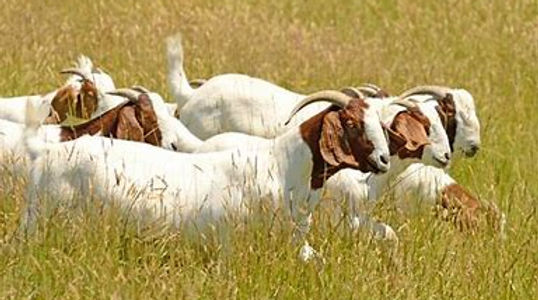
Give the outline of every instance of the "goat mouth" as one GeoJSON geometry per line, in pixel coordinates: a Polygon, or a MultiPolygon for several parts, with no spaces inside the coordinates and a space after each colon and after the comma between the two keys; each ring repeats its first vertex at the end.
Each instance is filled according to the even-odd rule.
{"type": "Polygon", "coordinates": [[[449,162],[448,160],[442,160],[436,157],[434,157],[434,160],[438,163],[439,163],[440,166],[444,168],[444,167],[448,166],[449,162]]]}
{"type": "Polygon", "coordinates": [[[388,170],[384,169],[380,169],[375,162],[370,159],[366,159],[366,161],[371,170],[369,170],[373,173],[384,173],[388,170]]]}

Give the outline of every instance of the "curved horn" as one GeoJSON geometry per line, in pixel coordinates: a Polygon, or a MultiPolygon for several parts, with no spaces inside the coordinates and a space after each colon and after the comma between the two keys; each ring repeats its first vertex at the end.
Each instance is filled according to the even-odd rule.
{"type": "Polygon", "coordinates": [[[378,90],[375,89],[367,86],[361,86],[357,87],[357,89],[369,97],[376,97],[377,93],[378,95],[378,90]]]}
{"type": "Polygon", "coordinates": [[[431,95],[437,98],[444,98],[449,92],[450,94],[451,89],[447,87],[432,85],[425,85],[421,86],[418,86],[407,90],[402,93],[399,97],[399,98],[403,99],[413,95],[420,94],[426,94],[431,95]]]}
{"type": "Polygon", "coordinates": [[[143,86],[139,85],[134,85],[130,88],[133,90],[141,93],[145,93],[146,94],[151,93],[151,91],[143,86]]]}
{"type": "Polygon", "coordinates": [[[107,92],[107,94],[112,95],[124,97],[134,102],[138,101],[139,92],[131,89],[121,88],[122,89],[117,89],[113,91],[107,92]]]}
{"type": "Polygon", "coordinates": [[[86,74],[79,69],[75,68],[68,68],[60,71],[60,74],[67,74],[80,76],[83,80],[90,80],[86,74]]]}
{"type": "Polygon", "coordinates": [[[343,108],[347,106],[348,104],[353,98],[341,92],[332,90],[323,90],[325,91],[320,91],[312,94],[306,97],[297,104],[293,109],[284,125],[286,125],[289,123],[296,113],[306,106],[312,103],[320,101],[326,101],[343,108]]]}
{"type": "Polygon", "coordinates": [[[365,97],[365,96],[360,89],[353,87],[345,87],[339,90],[341,92],[347,95],[355,98],[359,98],[364,99],[365,97]]]}
{"type": "Polygon", "coordinates": [[[417,104],[407,99],[398,98],[394,100],[389,104],[393,104],[402,106],[408,109],[415,108],[417,107],[417,104]]]}

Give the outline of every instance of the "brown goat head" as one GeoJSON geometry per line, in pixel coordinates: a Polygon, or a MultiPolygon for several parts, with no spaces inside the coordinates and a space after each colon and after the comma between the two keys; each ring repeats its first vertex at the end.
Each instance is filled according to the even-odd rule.
{"type": "Polygon", "coordinates": [[[51,115],[44,121],[48,124],[59,124],[66,120],[69,114],[78,118],[89,119],[94,112],[96,111],[98,103],[98,93],[94,84],[88,80],[83,80],[80,90],[78,90],[74,87],[70,85],[60,89],[51,101],[51,115]]]}
{"type": "Polygon", "coordinates": [[[339,170],[348,167],[360,170],[364,172],[377,171],[368,160],[368,156],[374,151],[374,144],[368,139],[364,130],[364,110],[368,108],[368,104],[364,100],[355,98],[344,108],[340,108],[334,105],[314,116],[300,125],[300,130],[303,140],[307,143],[313,154],[313,167],[311,177],[311,187],[315,189],[322,187],[323,182],[339,170]]]}

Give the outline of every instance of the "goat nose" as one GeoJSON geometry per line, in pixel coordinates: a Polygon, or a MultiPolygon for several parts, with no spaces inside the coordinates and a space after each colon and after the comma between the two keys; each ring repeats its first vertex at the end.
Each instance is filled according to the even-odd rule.
{"type": "Polygon", "coordinates": [[[389,162],[389,158],[387,154],[384,154],[380,155],[380,161],[384,164],[388,164],[389,162]]]}
{"type": "Polygon", "coordinates": [[[450,159],[450,155],[447,151],[444,155],[444,157],[447,161],[447,163],[450,159]]]}

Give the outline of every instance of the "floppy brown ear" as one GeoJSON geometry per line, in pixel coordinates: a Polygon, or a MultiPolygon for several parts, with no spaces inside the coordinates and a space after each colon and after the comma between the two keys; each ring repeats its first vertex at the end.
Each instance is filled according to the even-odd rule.
{"type": "Polygon", "coordinates": [[[399,150],[407,144],[407,141],[405,137],[397,132],[393,130],[389,127],[383,125],[383,126],[388,134],[389,142],[389,150],[391,155],[392,155],[396,154],[399,150]]]}
{"type": "Polygon", "coordinates": [[[141,94],[138,99],[136,106],[136,117],[143,129],[144,135],[144,140],[148,143],[157,146],[162,146],[162,133],[160,130],[157,117],[152,105],[151,101],[147,94],[141,94]]]}
{"type": "Polygon", "coordinates": [[[76,116],[80,118],[89,119],[93,113],[96,111],[98,103],[98,94],[97,90],[95,86],[92,82],[87,80],[83,81],[75,108],[76,116]]]}
{"type": "Polygon", "coordinates": [[[144,142],[144,132],[142,127],[139,123],[136,117],[135,109],[130,106],[126,106],[119,111],[118,118],[118,122],[117,127],[115,133],[115,137],[119,139],[129,140],[133,141],[144,142]]]}
{"type": "Polygon", "coordinates": [[[324,116],[320,141],[319,143],[320,147],[320,151],[323,158],[329,165],[336,166],[341,164],[345,164],[359,168],[359,164],[352,154],[352,150],[350,146],[338,112],[336,111],[331,111],[324,116]]]}
{"type": "Polygon", "coordinates": [[[401,158],[410,157],[420,157],[423,147],[430,144],[427,131],[429,131],[429,120],[420,112],[404,111],[396,116],[392,124],[392,129],[403,136],[407,141],[405,145],[399,152],[401,158]],[[400,151],[405,149],[406,151],[400,151]]]}

